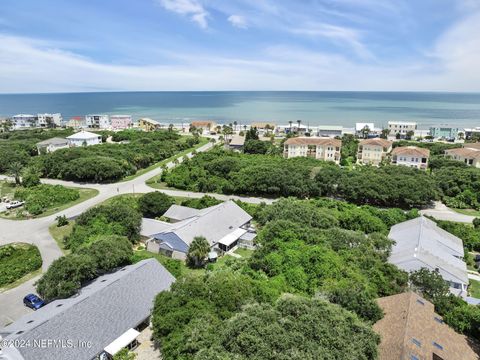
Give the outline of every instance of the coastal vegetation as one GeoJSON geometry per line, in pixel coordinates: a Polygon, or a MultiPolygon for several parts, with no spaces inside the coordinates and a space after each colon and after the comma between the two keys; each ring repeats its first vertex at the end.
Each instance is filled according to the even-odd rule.
{"type": "Polygon", "coordinates": [[[20,279],[28,274],[40,269],[42,265],[42,261],[40,253],[37,247],[33,245],[24,243],[15,243],[7,245],[0,246],[0,288],[12,283],[20,279]]]}

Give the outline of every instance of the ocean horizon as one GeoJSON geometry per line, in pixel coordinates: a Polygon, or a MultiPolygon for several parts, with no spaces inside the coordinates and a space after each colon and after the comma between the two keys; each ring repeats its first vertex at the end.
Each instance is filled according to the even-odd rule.
{"type": "Polygon", "coordinates": [[[454,125],[460,127],[471,127],[480,126],[480,93],[430,92],[363,92],[341,91],[144,91],[137,92],[91,92],[69,93],[17,94],[0,94],[0,116],[11,116],[16,114],[61,113],[65,121],[74,116],[83,116],[89,114],[130,114],[134,119],[149,117],[162,122],[179,123],[202,119],[214,120],[220,123],[230,123],[235,121],[239,124],[248,124],[253,121],[270,121],[279,124],[286,124],[290,121],[302,120],[302,124],[314,125],[340,125],[352,128],[356,122],[374,122],[376,127],[386,126],[388,121],[416,121],[421,129],[434,125],[454,125]]]}

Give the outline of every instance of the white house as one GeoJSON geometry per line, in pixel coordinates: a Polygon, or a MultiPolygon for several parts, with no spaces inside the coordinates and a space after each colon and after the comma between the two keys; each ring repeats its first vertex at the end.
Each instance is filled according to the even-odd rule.
{"type": "Polygon", "coordinates": [[[86,115],[85,118],[85,122],[87,127],[90,128],[96,128],[105,129],[110,127],[110,123],[109,116],[107,115],[86,115]]]}
{"type": "Polygon", "coordinates": [[[68,148],[69,146],[69,142],[67,139],[63,138],[53,137],[55,138],[48,139],[40,142],[36,144],[39,155],[43,152],[48,153],[50,153],[63,148],[68,148]]]}
{"type": "Polygon", "coordinates": [[[397,137],[397,133],[400,138],[405,138],[407,134],[407,133],[411,132],[413,135],[417,129],[417,123],[415,122],[397,121],[389,121],[388,124],[388,130],[390,130],[389,135],[393,137],[397,137]]]}
{"type": "Polygon", "coordinates": [[[67,137],[68,142],[70,147],[83,146],[87,146],[101,144],[102,142],[102,137],[101,135],[85,131],[81,131],[79,132],[74,134],[67,137]]]}
{"type": "Polygon", "coordinates": [[[37,121],[37,126],[42,127],[53,127],[52,125],[58,127],[62,126],[62,123],[63,119],[60,113],[48,114],[50,113],[46,113],[42,114],[37,114],[37,118],[38,122],[37,121]]]}
{"type": "Polygon", "coordinates": [[[425,169],[428,167],[428,163],[430,152],[430,150],[414,146],[405,146],[403,147],[397,147],[393,149],[392,154],[392,164],[416,168],[421,169],[425,169]]]}
{"type": "Polygon", "coordinates": [[[35,115],[27,114],[18,114],[11,117],[11,119],[12,125],[14,130],[22,129],[35,128],[37,125],[37,118],[35,115]]]}

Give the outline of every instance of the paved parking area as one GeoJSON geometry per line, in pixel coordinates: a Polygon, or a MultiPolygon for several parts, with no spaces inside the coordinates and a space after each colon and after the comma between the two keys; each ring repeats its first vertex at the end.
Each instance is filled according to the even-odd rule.
{"type": "Polygon", "coordinates": [[[156,346],[152,340],[152,330],[149,326],[142,331],[137,339],[140,344],[133,352],[137,354],[136,360],[158,360],[162,358],[160,351],[156,346]]]}

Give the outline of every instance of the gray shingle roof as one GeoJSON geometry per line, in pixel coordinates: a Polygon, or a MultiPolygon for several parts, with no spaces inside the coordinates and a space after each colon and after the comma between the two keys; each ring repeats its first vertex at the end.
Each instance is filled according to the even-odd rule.
{"type": "Polygon", "coordinates": [[[55,137],[37,143],[36,145],[39,146],[58,145],[67,145],[69,141],[64,138],[55,137]]]}
{"type": "Polygon", "coordinates": [[[148,259],[126,267],[113,273],[101,276],[85,287],[76,296],[66,299],[53,301],[39,310],[23,317],[0,331],[1,335],[8,340],[30,341],[31,346],[15,348],[9,347],[3,349],[5,358],[11,360],[23,359],[28,360],[91,360],[108,345],[130,328],[134,328],[148,317],[153,306],[154,296],[164,290],[169,289],[175,279],[156,259],[148,259]],[[34,346],[34,342],[42,339],[64,341],[71,340],[75,344],[79,341],[91,341],[91,347],[83,347],[71,348],[59,346],[40,347],[34,346]]]}
{"type": "Polygon", "coordinates": [[[163,216],[167,218],[179,221],[192,217],[199,214],[200,210],[188,207],[177,205],[174,204],[165,212],[163,216]]]}

